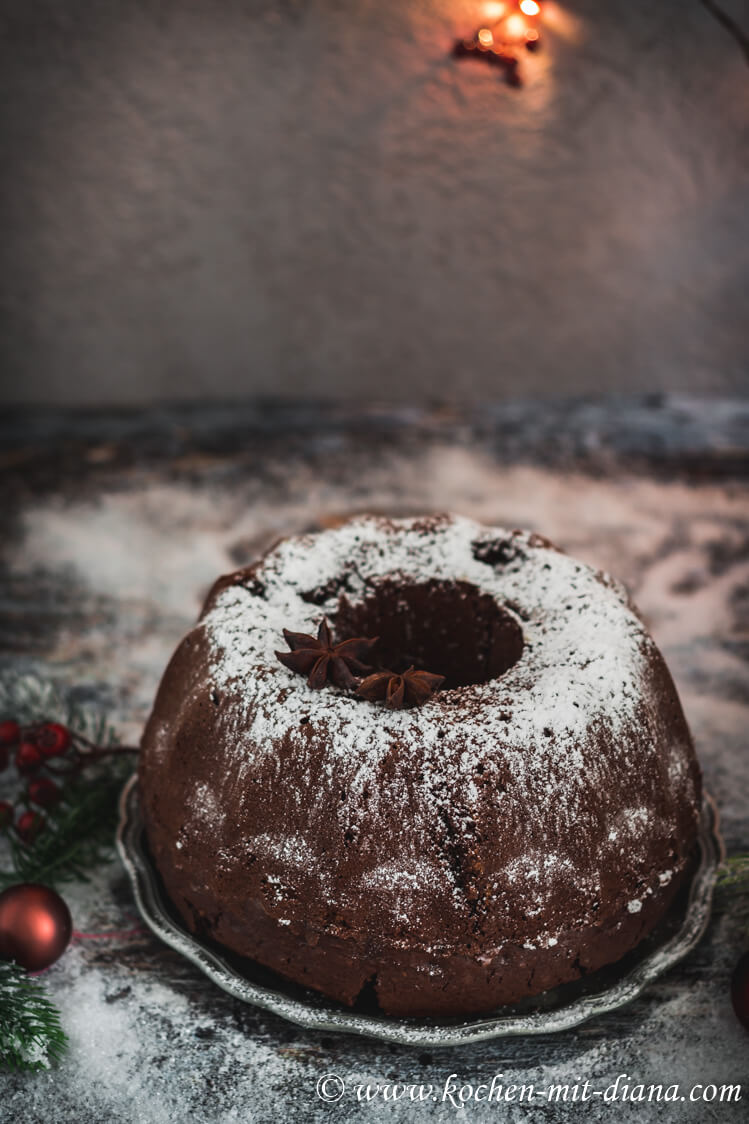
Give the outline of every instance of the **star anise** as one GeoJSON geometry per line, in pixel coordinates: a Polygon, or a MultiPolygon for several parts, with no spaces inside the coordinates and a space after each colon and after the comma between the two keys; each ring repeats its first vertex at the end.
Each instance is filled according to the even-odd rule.
{"type": "Polygon", "coordinates": [[[389,708],[398,709],[409,707],[420,706],[437,691],[444,681],[446,677],[421,670],[415,670],[412,664],[403,674],[386,669],[371,674],[360,683],[356,693],[369,701],[384,701],[389,708]]]}
{"type": "Polygon", "coordinates": [[[379,638],[353,638],[334,644],[332,634],[327,622],[324,617],[319,626],[317,636],[283,630],[283,635],[291,650],[287,652],[275,652],[277,658],[286,666],[295,672],[308,675],[308,685],[316,690],[322,688],[329,679],[336,685],[343,688],[352,688],[358,683],[354,672],[359,676],[371,671],[371,666],[363,662],[379,638]]]}

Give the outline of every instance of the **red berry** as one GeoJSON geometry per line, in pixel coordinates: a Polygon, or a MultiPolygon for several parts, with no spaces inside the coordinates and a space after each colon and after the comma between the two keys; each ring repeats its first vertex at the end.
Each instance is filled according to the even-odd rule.
{"type": "Polygon", "coordinates": [[[71,744],[71,735],[69,730],[63,725],[56,723],[45,723],[34,733],[34,742],[45,757],[52,757],[64,754],[71,744]]]}
{"type": "Polygon", "coordinates": [[[731,984],[731,999],[736,1016],[745,1028],[749,1031],[749,953],[745,953],[739,960],[732,975],[731,984]]]}
{"type": "Polygon", "coordinates": [[[8,826],[9,826],[13,819],[13,805],[6,801],[0,801],[0,831],[8,826]]]}
{"type": "Polygon", "coordinates": [[[55,782],[46,777],[39,777],[30,782],[28,791],[30,800],[41,807],[48,808],[52,807],[58,803],[62,796],[62,792],[55,782]]]}
{"type": "Polygon", "coordinates": [[[17,820],[15,826],[16,832],[21,840],[27,844],[31,844],[36,838],[44,827],[45,823],[44,817],[38,812],[31,810],[27,810],[20,815],[17,820]]]}
{"type": "Polygon", "coordinates": [[[20,773],[27,773],[32,772],[43,763],[43,758],[41,753],[37,746],[30,742],[23,742],[19,748],[15,758],[15,764],[20,773]]]}
{"type": "Polygon", "coordinates": [[[20,739],[20,729],[18,723],[13,720],[0,721],[0,746],[11,746],[16,744],[20,739]]]}

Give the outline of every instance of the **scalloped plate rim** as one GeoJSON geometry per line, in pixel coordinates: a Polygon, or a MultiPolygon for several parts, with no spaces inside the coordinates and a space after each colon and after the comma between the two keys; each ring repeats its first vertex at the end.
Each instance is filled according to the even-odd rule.
{"type": "Polygon", "coordinates": [[[717,808],[711,796],[703,792],[699,837],[700,859],[692,879],[687,906],[679,930],[603,991],[582,995],[551,1010],[513,1014],[489,1013],[456,1023],[361,1014],[337,1006],[326,1006],[324,996],[316,1004],[256,983],[242,975],[218,953],[201,942],[167,913],[152,865],[140,843],[143,827],[140,813],[136,772],[128,779],[120,798],[120,818],[116,838],[119,855],[128,875],[139,912],[150,930],[170,947],[187,958],[221,989],[242,1001],[274,1013],[307,1029],[355,1034],[408,1046],[452,1046],[498,1038],[555,1033],[576,1027],[593,1016],[608,1013],[634,1000],[648,985],[691,952],[701,940],[709,923],[717,872],[724,855],[717,808]]]}

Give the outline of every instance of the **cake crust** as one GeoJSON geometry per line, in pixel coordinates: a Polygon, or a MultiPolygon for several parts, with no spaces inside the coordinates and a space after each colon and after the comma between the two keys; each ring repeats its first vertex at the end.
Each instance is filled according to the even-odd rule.
{"type": "Polygon", "coordinates": [[[350,1005],[364,989],[374,992],[383,1011],[399,1015],[464,1014],[484,1011],[558,985],[620,958],[653,929],[685,877],[696,837],[701,777],[686,723],[667,666],[622,586],[531,533],[486,527],[455,515],[406,520],[357,517],[330,531],[282,540],[255,565],[220,579],[166,670],[141,744],[140,787],[149,845],[169,895],[191,930],[350,1005]],[[284,627],[312,633],[324,614],[339,638],[379,634],[386,662],[415,659],[446,677],[445,687],[418,709],[393,712],[331,686],[317,692],[275,658],[284,627]]]}

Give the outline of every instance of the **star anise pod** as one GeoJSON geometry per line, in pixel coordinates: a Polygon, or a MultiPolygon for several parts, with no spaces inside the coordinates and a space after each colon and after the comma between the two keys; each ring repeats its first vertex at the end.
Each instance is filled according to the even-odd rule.
{"type": "Polygon", "coordinates": [[[277,658],[286,666],[295,672],[308,675],[308,685],[316,690],[322,688],[329,679],[336,685],[343,688],[353,688],[357,682],[355,674],[362,675],[372,670],[371,666],[363,662],[379,638],[353,638],[334,644],[332,634],[327,622],[324,617],[319,626],[317,636],[283,630],[283,635],[291,650],[287,652],[275,652],[277,658]]]}
{"type": "Polygon", "coordinates": [[[398,709],[409,707],[420,706],[437,691],[444,681],[446,677],[421,670],[415,670],[413,665],[401,674],[387,669],[375,672],[363,680],[359,685],[357,693],[369,701],[384,701],[389,708],[398,709]]]}

